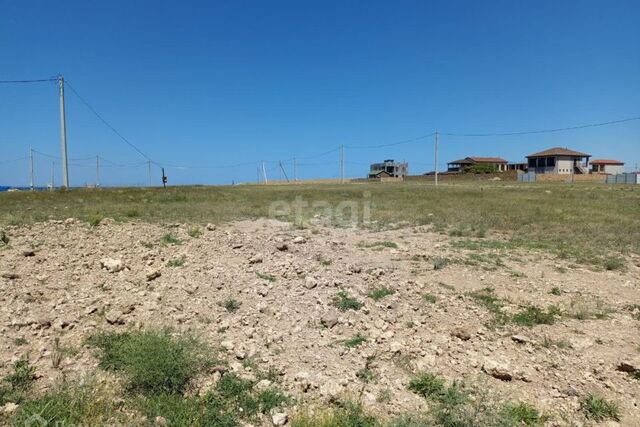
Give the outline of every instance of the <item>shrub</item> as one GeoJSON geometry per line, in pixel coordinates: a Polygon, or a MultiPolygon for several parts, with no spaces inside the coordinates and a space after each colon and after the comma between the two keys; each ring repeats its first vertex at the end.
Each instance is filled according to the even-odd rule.
{"type": "Polygon", "coordinates": [[[376,301],[378,301],[385,297],[394,293],[394,290],[384,286],[382,287],[371,290],[368,294],[368,296],[376,301]]]}
{"type": "Polygon", "coordinates": [[[430,373],[423,373],[411,380],[408,387],[409,390],[426,398],[438,398],[444,394],[446,388],[444,381],[440,378],[430,373]]]}
{"type": "Polygon", "coordinates": [[[234,312],[238,310],[240,308],[241,304],[240,302],[234,299],[226,299],[222,304],[223,307],[229,312],[234,312]]]}
{"type": "Polygon", "coordinates": [[[145,394],[179,394],[183,392],[192,378],[198,373],[210,362],[205,355],[206,347],[192,337],[173,337],[166,331],[157,331],[151,330],[130,332],[120,334],[112,333],[100,333],[93,335],[87,340],[87,344],[99,349],[99,366],[104,369],[116,372],[124,377],[126,390],[145,394]]]}
{"type": "Polygon", "coordinates": [[[508,404],[503,411],[507,419],[511,421],[513,425],[522,426],[524,425],[529,426],[536,426],[541,424],[542,419],[537,409],[531,405],[526,403],[521,403],[517,404],[508,404]]]}
{"type": "Polygon", "coordinates": [[[553,295],[558,296],[562,295],[562,290],[558,287],[553,287],[550,292],[553,295]]]}
{"type": "Polygon", "coordinates": [[[3,245],[8,245],[10,240],[6,233],[5,232],[0,230],[0,243],[5,244],[3,245]]]}
{"type": "Polygon", "coordinates": [[[356,311],[360,309],[364,304],[356,299],[349,296],[347,292],[343,290],[336,295],[333,300],[333,305],[342,311],[346,311],[350,309],[356,311]]]}
{"type": "Polygon", "coordinates": [[[197,238],[201,236],[202,235],[202,231],[197,227],[192,227],[194,228],[189,228],[187,232],[189,236],[193,238],[197,238]]]}
{"type": "Polygon", "coordinates": [[[183,267],[186,261],[186,256],[183,255],[179,257],[168,261],[167,264],[168,267],[183,267]]]}
{"type": "Polygon", "coordinates": [[[624,260],[618,257],[609,257],[604,260],[604,268],[607,270],[612,271],[617,270],[621,270],[624,268],[625,264],[624,260]]]}
{"type": "Polygon", "coordinates": [[[445,268],[449,261],[447,258],[440,257],[436,257],[433,261],[433,266],[434,270],[440,270],[445,268]]]}
{"type": "Polygon", "coordinates": [[[320,411],[308,412],[302,412],[292,416],[291,427],[376,427],[380,425],[379,421],[373,416],[365,414],[361,404],[348,401],[346,402],[338,402],[335,407],[326,408],[320,411]]]}
{"type": "Polygon", "coordinates": [[[581,408],[587,418],[597,422],[603,421],[609,419],[617,421],[620,421],[620,411],[617,403],[608,401],[601,396],[596,394],[588,394],[581,402],[581,408]]]}

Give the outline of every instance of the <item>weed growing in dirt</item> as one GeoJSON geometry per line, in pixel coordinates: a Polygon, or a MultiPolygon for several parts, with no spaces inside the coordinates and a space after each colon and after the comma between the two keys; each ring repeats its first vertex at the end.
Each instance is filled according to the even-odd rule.
{"type": "Polygon", "coordinates": [[[373,416],[365,413],[361,404],[349,401],[344,402],[336,402],[333,407],[329,407],[316,411],[302,411],[294,415],[291,423],[291,427],[376,427],[380,426],[380,422],[373,416]]]}
{"type": "Polygon", "coordinates": [[[223,307],[229,312],[233,312],[237,311],[240,307],[241,303],[238,301],[234,299],[226,299],[222,304],[223,307]]]}
{"type": "Polygon", "coordinates": [[[597,394],[588,394],[581,402],[581,409],[588,419],[598,422],[610,419],[616,421],[620,421],[620,412],[618,404],[608,400],[597,394]]]}
{"type": "Polygon", "coordinates": [[[10,240],[8,236],[5,232],[0,230],[0,243],[2,243],[4,245],[8,245],[10,240]]]}
{"type": "Polygon", "coordinates": [[[256,272],[257,277],[258,277],[269,282],[274,282],[276,281],[276,277],[270,274],[264,273],[256,272]]]}
{"type": "Polygon", "coordinates": [[[28,342],[24,337],[20,337],[15,339],[14,339],[13,343],[15,344],[13,345],[22,346],[28,344],[28,342]]]}
{"type": "Polygon", "coordinates": [[[374,373],[370,368],[366,368],[366,367],[361,369],[356,372],[356,377],[360,380],[365,383],[370,383],[374,382],[376,377],[374,373]]]}
{"type": "Polygon", "coordinates": [[[103,369],[119,374],[125,379],[125,388],[130,391],[149,395],[183,393],[188,383],[212,361],[208,356],[209,352],[207,347],[194,338],[189,336],[174,337],[166,331],[147,330],[149,331],[132,331],[119,334],[108,332],[97,333],[87,338],[87,344],[98,349],[99,366],[103,369]]]}
{"type": "Polygon", "coordinates": [[[179,257],[168,261],[167,264],[168,267],[183,267],[186,261],[186,256],[183,255],[179,257]]]}
{"type": "Polygon", "coordinates": [[[336,295],[333,300],[333,305],[341,311],[353,310],[358,311],[364,304],[356,299],[349,296],[347,292],[343,290],[336,295]]]}
{"type": "Polygon", "coordinates": [[[522,311],[513,315],[512,322],[521,326],[529,326],[529,327],[542,324],[550,325],[555,323],[556,317],[554,308],[545,312],[545,311],[535,306],[528,306],[522,311]]]}
{"type": "Polygon", "coordinates": [[[190,237],[195,238],[196,238],[200,237],[203,233],[201,229],[197,227],[193,227],[188,229],[187,233],[190,237]]]}
{"type": "Polygon", "coordinates": [[[562,295],[563,291],[558,287],[553,287],[550,292],[550,294],[557,296],[558,296],[562,295]]]}
{"type": "Polygon", "coordinates": [[[99,226],[99,225],[103,219],[103,216],[99,213],[95,213],[91,215],[90,215],[88,219],[88,222],[91,227],[95,227],[99,226]]]}
{"type": "Polygon", "coordinates": [[[376,288],[370,291],[368,294],[369,297],[376,301],[378,301],[382,299],[387,296],[394,294],[394,290],[391,289],[383,286],[383,287],[376,288]]]}
{"type": "Polygon", "coordinates": [[[413,427],[429,425],[448,427],[471,426],[502,426],[541,425],[543,420],[536,409],[527,404],[509,404],[501,406],[481,394],[475,393],[460,383],[454,382],[447,386],[444,380],[430,373],[422,373],[413,379],[409,384],[408,389],[432,402],[428,412],[398,419],[391,423],[392,426],[413,427]]]}
{"type": "Polygon", "coordinates": [[[542,425],[544,419],[536,408],[529,404],[525,403],[521,403],[517,404],[508,404],[504,409],[503,413],[506,419],[513,423],[510,425],[523,426],[535,426],[542,425]]]}
{"type": "Polygon", "coordinates": [[[126,422],[126,417],[118,412],[112,397],[107,394],[103,389],[93,384],[80,385],[73,383],[62,383],[42,396],[22,403],[13,421],[16,426],[29,425],[34,416],[38,416],[52,424],[64,426],[79,425],[103,425],[126,422]]]}
{"type": "Polygon", "coordinates": [[[7,375],[0,384],[0,406],[7,402],[20,403],[25,399],[27,394],[30,390],[36,378],[35,376],[36,368],[30,365],[27,359],[18,359],[13,366],[13,372],[7,375]]]}
{"type": "Polygon", "coordinates": [[[346,347],[352,348],[360,346],[362,344],[367,341],[367,337],[358,333],[355,336],[347,340],[344,340],[343,343],[346,347]]]}
{"type": "Polygon", "coordinates": [[[561,349],[565,349],[570,347],[570,345],[568,341],[564,340],[555,340],[545,335],[541,344],[542,347],[547,348],[556,347],[561,349]]]}
{"type": "Polygon", "coordinates": [[[493,288],[487,287],[480,290],[474,291],[469,293],[468,295],[477,302],[486,308],[486,309],[495,314],[501,313],[502,307],[503,306],[502,301],[494,294],[493,288]]]}
{"type": "Polygon", "coordinates": [[[565,311],[564,315],[579,320],[590,320],[595,319],[600,320],[607,319],[615,311],[611,308],[606,306],[600,299],[595,298],[585,298],[579,297],[571,300],[569,308],[565,311]]]}
{"type": "Polygon", "coordinates": [[[436,270],[441,270],[445,268],[449,262],[450,261],[446,258],[442,257],[435,257],[433,261],[433,269],[436,270]]]}
{"type": "Polygon", "coordinates": [[[604,268],[609,271],[622,270],[624,269],[625,265],[625,263],[623,259],[618,257],[607,257],[604,261],[604,268]]]}
{"type": "Polygon", "coordinates": [[[430,293],[424,293],[422,297],[424,301],[429,302],[427,303],[435,304],[437,300],[436,296],[430,293]]]}
{"type": "Polygon", "coordinates": [[[161,238],[161,242],[165,244],[171,244],[176,245],[181,244],[181,240],[171,233],[167,233],[161,238]]]}

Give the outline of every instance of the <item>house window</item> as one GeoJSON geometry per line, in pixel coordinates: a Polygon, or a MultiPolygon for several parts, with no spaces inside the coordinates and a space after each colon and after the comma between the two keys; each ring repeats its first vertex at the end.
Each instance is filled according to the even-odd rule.
{"type": "Polygon", "coordinates": [[[534,168],[536,167],[536,159],[534,158],[529,158],[528,161],[528,166],[534,168]]]}
{"type": "Polygon", "coordinates": [[[551,157],[547,158],[547,167],[555,167],[555,159],[554,157],[551,157]]]}

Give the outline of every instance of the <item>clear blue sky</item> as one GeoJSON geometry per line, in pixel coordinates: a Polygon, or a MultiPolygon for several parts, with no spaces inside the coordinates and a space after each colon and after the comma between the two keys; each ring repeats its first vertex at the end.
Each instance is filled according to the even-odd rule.
{"type": "MultiPolygon", "coordinates": [[[[286,1],[62,1],[0,0],[0,80],[46,78],[62,73],[74,87],[111,124],[158,163],[189,166],[193,169],[167,168],[170,183],[224,183],[255,180],[258,161],[309,157],[345,145],[378,145],[413,138],[433,132],[504,132],[562,127],[640,116],[640,1],[584,1],[286,1]],[[214,170],[197,167],[247,162],[251,164],[214,170]]],[[[57,91],[54,82],[28,85],[0,85],[0,184],[23,185],[28,183],[27,161],[1,162],[26,156],[30,144],[38,151],[56,156],[60,153],[57,91]]],[[[640,120],[613,126],[522,137],[467,138],[442,136],[441,167],[449,160],[471,155],[501,156],[513,162],[534,151],[560,145],[603,157],[624,160],[630,170],[640,159],[640,120]]],[[[118,163],[134,163],[146,160],[118,138],[67,89],[68,156],[75,159],[98,155],[118,163]]],[[[433,169],[433,138],[382,149],[346,149],[347,176],[365,176],[368,162],[391,158],[408,160],[413,174],[433,169]]],[[[300,178],[339,176],[338,151],[325,156],[299,160],[300,178]]],[[[103,184],[144,184],[147,180],[146,168],[103,168],[103,184]]],[[[70,171],[72,186],[95,182],[91,161],[75,160],[70,171]]],[[[49,181],[51,159],[37,154],[36,179],[41,186],[49,181]]],[[[274,163],[268,164],[270,177],[278,178],[274,163]]]]}

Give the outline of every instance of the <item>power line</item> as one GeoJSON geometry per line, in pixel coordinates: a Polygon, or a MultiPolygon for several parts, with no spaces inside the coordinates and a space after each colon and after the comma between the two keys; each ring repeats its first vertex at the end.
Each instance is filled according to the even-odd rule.
{"type": "Polygon", "coordinates": [[[399,141],[391,143],[375,145],[365,146],[345,146],[345,148],[354,149],[382,148],[385,147],[401,145],[410,143],[425,139],[432,136],[436,133],[434,132],[427,135],[423,135],[418,137],[413,138],[399,141]]]}
{"type": "Polygon", "coordinates": [[[633,121],[640,120],[640,116],[604,122],[587,124],[575,126],[550,129],[527,131],[523,131],[500,133],[463,133],[465,134],[457,133],[442,133],[440,134],[450,136],[473,137],[508,136],[535,134],[552,133],[586,128],[597,127],[633,121]]]}
{"type": "Polygon", "coordinates": [[[56,78],[50,78],[48,79],[43,79],[23,80],[0,80],[0,84],[20,84],[28,83],[49,82],[53,82],[59,80],[56,78]]]}
{"type": "Polygon", "coordinates": [[[121,139],[141,155],[147,159],[158,166],[161,166],[157,163],[147,155],[134,144],[132,143],[126,138],[97,112],[73,87],[67,80],[66,82],[67,85],[83,104],[101,121],[110,129],[121,139]]]}

